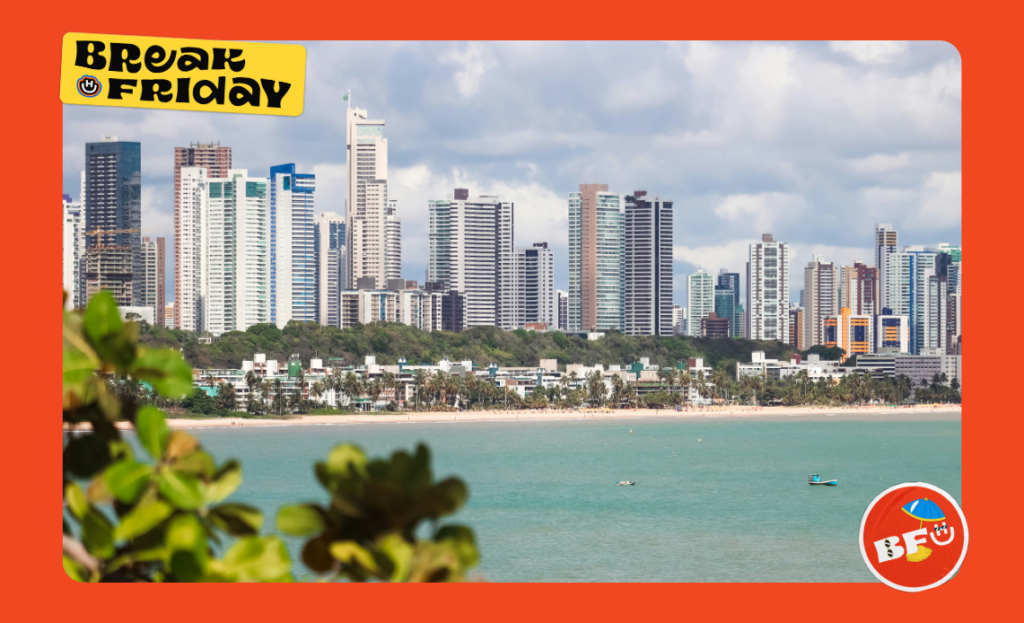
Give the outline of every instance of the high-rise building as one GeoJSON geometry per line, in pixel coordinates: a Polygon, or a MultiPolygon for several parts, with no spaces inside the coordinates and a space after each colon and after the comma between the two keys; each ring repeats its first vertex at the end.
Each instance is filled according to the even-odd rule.
{"type": "Polygon", "coordinates": [[[557,290],[558,306],[558,330],[563,331],[568,331],[568,291],[557,290]]]}
{"type": "Polygon", "coordinates": [[[293,163],[270,167],[269,192],[270,246],[269,252],[270,296],[270,321],[282,329],[292,320],[303,322],[316,322],[318,318],[314,216],[315,212],[315,174],[297,174],[293,163]]]}
{"type": "Polygon", "coordinates": [[[70,197],[65,195],[62,206],[63,218],[63,254],[62,258],[63,276],[63,288],[67,295],[65,309],[83,308],[84,304],[80,299],[84,298],[82,289],[81,272],[85,244],[83,211],[79,203],[71,201],[70,197]]]}
{"type": "MultiPolygon", "coordinates": [[[[733,315],[729,316],[730,324],[730,337],[739,337],[740,329],[740,325],[738,315],[742,308],[740,273],[730,273],[727,269],[721,269],[718,275],[716,287],[729,288],[733,293],[734,299],[732,305],[733,315]]],[[[717,311],[717,303],[716,310],[720,317],[723,315],[723,311],[717,311]]]]}
{"type": "Polygon", "coordinates": [[[569,331],[623,330],[624,218],[621,207],[621,196],[609,192],[606,184],[581,184],[579,192],[569,193],[569,331]]]}
{"type": "Polygon", "coordinates": [[[880,296],[879,309],[892,306],[888,300],[889,290],[887,285],[888,263],[888,255],[898,252],[898,233],[891,224],[879,223],[875,227],[875,238],[874,243],[875,255],[874,262],[879,278],[879,292],[880,296]]]}
{"type": "Polygon", "coordinates": [[[824,261],[823,256],[815,255],[812,261],[808,263],[804,271],[805,306],[804,331],[804,345],[806,349],[823,343],[823,322],[826,316],[838,316],[840,311],[838,294],[839,280],[839,274],[837,266],[833,263],[824,261]]]}
{"type": "Polygon", "coordinates": [[[724,319],[729,322],[729,337],[735,337],[735,329],[733,325],[736,320],[737,311],[736,304],[735,292],[732,286],[716,285],[714,289],[714,309],[718,318],[724,319]]]}
{"type": "Polygon", "coordinates": [[[874,317],[875,354],[897,353],[908,354],[910,350],[910,325],[908,316],[902,315],[882,314],[874,317]]]}
{"type": "Polygon", "coordinates": [[[174,225],[175,229],[174,246],[174,284],[175,316],[172,327],[189,331],[197,331],[199,326],[199,304],[198,294],[200,287],[201,269],[199,196],[195,186],[201,178],[224,178],[232,167],[232,149],[217,142],[204,143],[194,142],[188,147],[175,147],[174,152],[174,225]],[[185,180],[182,174],[182,168],[192,169],[191,179],[185,180]]]}
{"type": "Polygon", "coordinates": [[[688,335],[688,328],[687,324],[688,318],[688,308],[677,305],[673,305],[673,335],[688,335]]]}
{"type": "Polygon", "coordinates": [[[867,266],[858,261],[852,266],[846,266],[842,268],[840,290],[841,294],[840,307],[849,307],[853,315],[878,315],[881,311],[879,272],[876,267],[867,266]]]}
{"type": "Polygon", "coordinates": [[[518,286],[516,319],[511,322],[520,329],[527,323],[544,323],[550,328],[554,328],[558,318],[554,285],[554,266],[553,253],[546,242],[534,243],[532,247],[515,247],[514,252],[515,271],[514,276],[518,286]]]}
{"type": "Polygon", "coordinates": [[[672,332],[673,278],[673,202],[654,196],[649,198],[646,191],[638,190],[625,198],[624,225],[624,262],[623,287],[624,333],[630,335],[671,336],[672,332]]]}
{"type": "Polygon", "coordinates": [[[173,301],[166,304],[164,308],[164,314],[163,312],[164,322],[164,326],[169,327],[173,327],[174,317],[174,309],[175,305],[173,301]]]}
{"type": "Polygon", "coordinates": [[[518,291],[515,275],[515,259],[513,255],[514,205],[495,196],[470,196],[467,189],[456,189],[453,198],[429,201],[429,237],[428,282],[441,284],[465,298],[465,326],[495,326],[505,329],[516,329],[516,311],[518,307],[518,291]]]}
{"type": "Polygon", "coordinates": [[[346,222],[344,217],[332,212],[328,212],[315,215],[315,231],[314,248],[317,261],[317,271],[316,276],[318,311],[317,320],[320,324],[340,327],[340,292],[348,289],[345,280],[345,258],[346,222]]]}
{"type": "Polygon", "coordinates": [[[748,334],[749,322],[748,315],[741,303],[738,307],[738,311],[736,315],[737,319],[737,328],[735,337],[740,338],[748,338],[748,334]]]}
{"type": "Polygon", "coordinates": [[[922,350],[942,348],[945,340],[939,336],[945,334],[944,314],[937,307],[946,308],[947,302],[941,292],[948,289],[948,283],[930,282],[931,277],[946,277],[949,255],[926,250],[921,247],[907,247],[901,252],[889,254],[887,260],[886,284],[888,305],[892,315],[908,317],[910,336],[910,353],[919,355],[922,350]]]}
{"type": "Polygon", "coordinates": [[[104,136],[102,142],[85,144],[85,164],[86,300],[102,289],[112,293],[119,306],[138,306],[141,299],[141,287],[133,284],[134,279],[142,274],[141,237],[141,144],[137,142],[121,142],[114,136],[104,136]]]}
{"type": "Polygon", "coordinates": [[[842,307],[839,314],[828,315],[823,318],[822,345],[826,347],[840,347],[844,352],[841,358],[844,361],[849,357],[861,354],[870,354],[874,352],[873,320],[872,315],[853,314],[849,308],[842,307]]]}
{"type": "Polygon", "coordinates": [[[250,177],[245,169],[231,169],[226,179],[205,179],[200,184],[202,231],[201,251],[203,256],[200,297],[202,305],[200,329],[216,336],[231,331],[243,331],[254,324],[270,322],[270,269],[269,264],[270,232],[268,178],[250,177]]]}
{"type": "Polygon", "coordinates": [[[790,252],[788,243],[775,241],[772,234],[764,234],[760,242],[750,244],[748,252],[746,294],[747,330],[747,338],[757,340],[772,340],[783,341],[788,339],[789,331],[790,252]]]}
{"type": "Polygon", "coordinates": [[[698,269],[695,273],[688,276],[688,329],[690,337],[701,337],[703,319],[709,316],[714,310],[714,280],[712,276],[702,269],[698,269]]]}
{"type": "Polygon", "coordinates": [[[950,256],[950,263],[958,263],[962,262],[962,250],[960,245],[954,245],[947,243],[940,243],[936,249],[938,252],[946,254],[950,256]]]}
{"type": "Polygon", "coordinates": [[[164,326],[164,316],[159,312],[165,308],[165,238],[159,237],[152,239],[148,237],[143,237],[142,244],[143,270],[141,307],[153,307],[155,324],[164,326]]]}
{"type": "Polygon", "coordinates": [[[721,338],[728,338],[730,335],[729,318],[723,317],[719,317],[717,313],[713,311],[708,316],[701,319],[701,337],[718,339],[721,338]]]}
{"type": "Polygon", "coordinates": [[[368,119],[366,110],[348,108],[346,112],[347,162],[347,199],[346,203],[348,267],[346,282],[354,285],[362,278],[374,278],[375,287],[386,287],[389,271],[388,246],[388,139],[384,137],[385,121],[368,119]]]}
{"type": "Polygon", "coordinates": [[[790,320],[789,335],[789,339],[787,343],[798,351],[803,351],[808,349],[804,344],[803,321],[804,323],[804,309],[801,307],[791,307],[789,311],[790,320]]]}
{"type": "Polygon", "coordinates": [[[398,205],[396,199],[389,199],[388,204],[386,220],[387,256],[386,271],[388,280],[401,278],[402,259],[401,246],[401,220],[398,215],[398,205]]]}

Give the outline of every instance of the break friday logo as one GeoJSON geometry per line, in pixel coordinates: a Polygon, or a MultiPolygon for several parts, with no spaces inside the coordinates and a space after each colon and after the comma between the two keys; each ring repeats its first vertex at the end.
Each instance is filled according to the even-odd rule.
{"type": "Polygon", "coordinates": [[[88,75],[84,75],[78,79],[76,86],[79,93],[84,96],[92,98],[98,95],[102,90],[102,85],[100,81],[93,76],[88,75]]]}
{"type": "Polygon", "coordinates": [[[873,574],[885,584],[903,591],[916,592],[939,586],[955,575],[966,555],[968,540],[967,524],[961,509],[954,499],[941,489],[925,483],[907,483],[885,490],[869,505],[860,525],[860,549],[866,563],[873,574]]]}

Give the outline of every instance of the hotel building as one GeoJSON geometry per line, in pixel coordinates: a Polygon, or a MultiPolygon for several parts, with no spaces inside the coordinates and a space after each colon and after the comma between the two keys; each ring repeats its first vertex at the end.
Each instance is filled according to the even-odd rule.
{"type": "Polygon", "coordinates": [[[747,338],[757,340],[772,340],[783,341],[789,338],[790,249],[787,243],[775,241],[771,234],[763,234],[762,241],[749,245],[747,268],[747,304],[748,324],[747,338]]]}
{"type": "Polygon", "coordinates": [[[624,325],[623,292],[624,256],[624,217],[621,207],[621,197],[617,194],[609,192],[607,184],[581,184],[579,192],[569,193],[569,331],[584,331],[622,330],[624,325]]]}

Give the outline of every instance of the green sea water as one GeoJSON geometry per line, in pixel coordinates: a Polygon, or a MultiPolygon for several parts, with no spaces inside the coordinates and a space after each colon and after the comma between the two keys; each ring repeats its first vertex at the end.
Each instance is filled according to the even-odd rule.
{"type": "MultiPolygon", "coordinates": [[[[337,443],[354,442],[375,456],[427,442],[433,451],[435,476],[459,475],[470,485],[470,501],[453,519],[475,529],[482,558],[477,574],[485,580],[505,582],[616,581],[659,582],[874,582],[861,557],[857,542],[859,523],[869,502],[884,489],[903,482],[924,481],[944,489],[959,501],[961,492],[961,425],[959,415],[896,418],[827,416],[762,419],[710,418],[474,422],[254,427],[191,430],[219,461],[235,457],[243,463],[245,481],[231,500],[253,504],[267,513],[267,529],[272,531],[277,508],[288,503],[326,500],[311,469],[337,443]],[[839,479],[839,487],[810,487],[806,482],[808,472],[839,479]],[[636,480],[635,487],[615,486],[618,480],[636,480]]],[[[295,561],[302,543],[288,539],[295,561]]]]}

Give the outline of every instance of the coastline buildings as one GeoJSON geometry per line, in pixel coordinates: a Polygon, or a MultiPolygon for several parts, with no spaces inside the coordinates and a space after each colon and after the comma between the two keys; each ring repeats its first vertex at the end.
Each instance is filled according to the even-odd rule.
{"type": "Polygon", "coordinates": [[[152,240],[148,237],[143,237],[142,242],[143,274],[140,306],[154,308],[154,324],[164,326],[165,292],[165,238],[159,237],[152,240]]]}
{"type": "Polygon", "coordinates": [[[439,283],[465,297],[465,322],[467,327],[480,326],[494,326],[504,329],[517,329],[517,291],[513,251],[514,205],[494,196],[470,196],[468,189],[456,189],[451,199],[429,201],[429,238],[428,283],[439,283]]]}
{"type": "Polygon", "coordinates": [[[624,323],[623,332],[628,335],[669,336],[673,334],[673,254],[673,203],[656,196],[648,198],[646,191],[639,190],[625,198],[624,227],[624,254],[623,297],[624,323]]]}
{"type": "MultiPolygon", "coordinates": [[[[730,315],[723,317],[728,317],[730,321],[730,337],[740,337],[741,330],[740,327],[739,316],[743,309],[741,297],[741,292],[740,277],[739,273],[734,273],[730,272],[726,269],[721,269],[717,278],[716,291],[716,298],[719,292],[725,294],[726,290],[730,290],[733,294],[733,298],[730,315]]],[[[716,312],[721,316],[730,305],[723,299],[722,304],[722,311],[718,310],[717,297],[716,300],[716,312]]]]}
{"type": "Polygon", "coordinates": [[[568,292],[563,290],[557,290],[558,306],[558,322],[557,329],[564,332],[568,330],[568,292]]]}
{"type": "MultiPolygon", "coordinates": [[[[315,174],[297,174],[295,164],[271,166],[269,181],[269,233],[270,321],[283,329],[290,320],[309,322],[318,322],[317,263],[315,253],[314,210],[315,194],[315,174]]],[[[247,185],[245,192],[251,191],[247,185]]],[[[246,184],[259,184],[254,181],[246,184]]]]}
{"type": "Polygon", "coordinates": [[[871,315],[863,314],[855,314],[847,307],[842,307],[839,314],[825,316],[823,320],[822,345],[826,347],[839,347],[846,352],[841,358],[842,362],[851,356],[874,353],[873,319],[871,315]]]}
{"type": "Polygon", "coordinates": [[[316,282],[318,311],[317,317],[319,324],[340,327],[340,292],[349,288],[345,282],[346,270],[345,249],[346,231],[346,221],[344,217],[332,212],[316,214],[314,221],[315,234],[314,241],[314,253],[317,260],[316,282]]]}
{"type": "Polygon", "coordinates": [[[609,192],[607,184],[581,184],[578,192],[568,194],[569,216],[569,331],[623,330],[624,219],[621,208],[621,197],[617,194],[609,192]]]}
{"type": "Polygon", "coordinates": [[[839,314],[839,299],[838,295],[839,277],[838,269],[834,263],[825,263],[823,256],[815,255],[812,261],[808,263],[804,271],[805,312],[804,323],[804,344],[805,348],[823,344],[823,324],[826,317],[839,314]]]}
{"type": "Polygon", "coordinates": [[[387,249],[386,278],[389,280],[401,278],[402,259],[401,246],[401,220],[398,216],[398,203],[396,199],[389,199],[386,215],[386,245],[387,249]]]}
{"type": "Polygon", "coordinates": [[[803,351],[808,349],[804,342],[804,309],[801,307],[790,307],[789,314],[790,320],[788,344],[793,347],[798,351],[803,351]]]}
{"type": "Polygon", "coordinates": [[[554,329],[558,320],[558,313],[554,283],[554,263],[553,254],[546,242],[534,243],[532,247],[516,247],[514,251],[514,275],[517,285],[517,300],[515,318],[509,322],[519,329],[527,323],[543,323],[549,328],[554,329]]]}
{"type": "Polygon", "coordinates": [[[750,244],[748,249],[746,311],[748,315],[747,329],[747,338],[755,340],[786,340],[789,334],[790,249],[787,243],[775,241],[772,234],[763,234],[761,242],[750,244]]]}
{"type": "Polygon", "coordinates": [[[840,308],[848,307],[853,314],[877,315],[881,313],[881,307],[879,297],[880,288],[879,279],[879,270],[875,267],[867,266],[858,261],[852,266],[846,266],[842,268],[841,285],[840,289],[841,295],[840,308]]]}
{"type": "Polygon", "coordinates": [[[348,108],[346,112],[347,166],[346,233],[347,237],[346,248],[348,252],[346,282],[355,285],[359,279],[374,278],[374,287],[386,287],[389,271],[388,244],[388,140],[384,135],[385,121],[368,119],[366,110],[348,108]]]}
{"type": "Polygon", "coordinates": [[[200,229],[200,208],[194,186],[197,179],[205,177],[214,178],[224,178],[232,167],[232,148],[223,146],[218,142],[202,143],[193,141],[189,147],[175,147],[174,152],[174,288],[175,315],[172,328],[190,331],[198,331],[199,307],[198,296],[201,272],[200,229]],[[192,179],[186,181],[182,174],[182,168],[193,168],[192,179]],[[202,169],[202,173],[196,172],[196,168],[202,169]]]}
{"type": "Polygon", "coordinates": [[[714,310],[714,281],[711,275],[702,269],[698,269],[696,273],[688,276],[688,334],[692,337],[701,337],[702,333],[703,322],[714,310]]]}
{"type": "Polygon", "coordinates": [[[81,267],[85,245],[84,226],[84,215],[80,203],[71,201],[71,197],[64,195],[62,209],[63,220],[62,255],[62,276],[63,288],[67,295],[65,309],[77,309],[84,306],[81,276],[81,267]]]}
{"type": "Polygon", "coordinates": [[[719,317],[717,313],[712,310],[709,315],[701,319],[701,337],[708,338],[726,338],[730,337],[729,317],[719,317]]]}
{"type": "Polygon", "coordinates": [[[688,318],[688,308],[677,305],[673,305],[673,335],[677,336],[684,335],[688,335],[688,328],[687,324],[688,318]]]}
{"type": "Polygon", "coordinates": [[[99,290],[107,290],[112,293],[119,306],[138,306],[141,299],[141,276],[143,272],[141,250],[141,144],[137,142],[121,142],[114,136],[104,136],[102,142],[85,144],[85,179],[84,196],[86,240],[85,263],[86,301],[99,290]]]}
{"type": "Polygon", "coordinates": [[[877,223],[875,227],[875,237],[874,242],[875,256],[874,260],[879,279],[879,289],[880,299],[878,308],[893,307],[889,298],[889,288],[887,284],[888,266],[888,256],[898,251],[898,233],[889,223],[877,223]]]}

